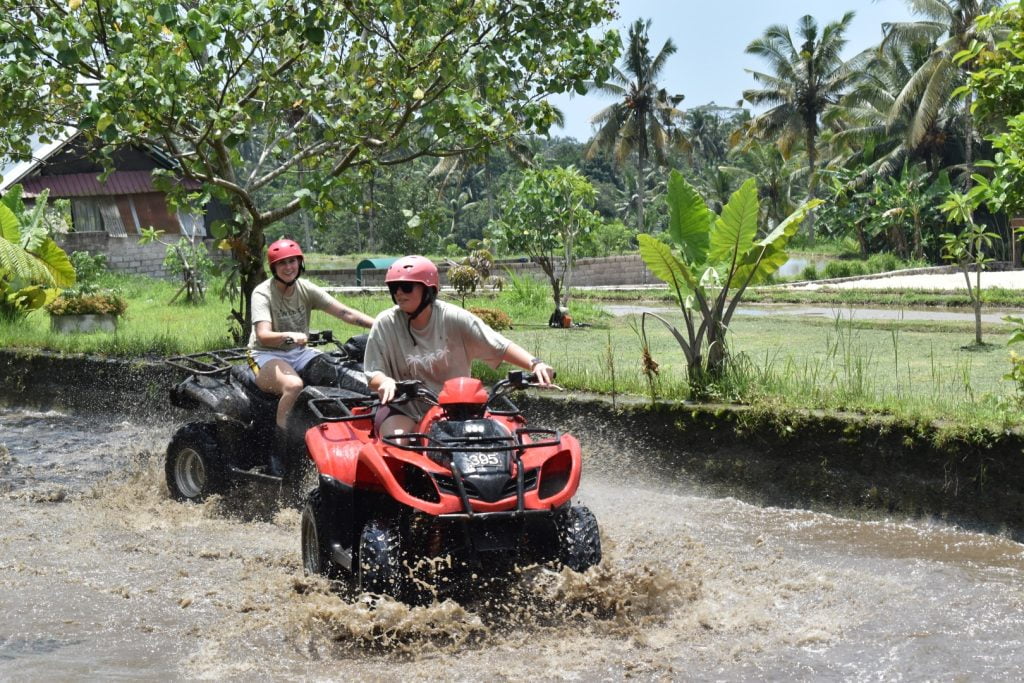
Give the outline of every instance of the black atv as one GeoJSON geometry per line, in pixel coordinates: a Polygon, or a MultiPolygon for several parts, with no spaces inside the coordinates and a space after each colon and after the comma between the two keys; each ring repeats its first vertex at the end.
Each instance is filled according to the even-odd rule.
{"type": "Polygon", "coordinates": [[[335,341],[331,330],[309,333],[309,345],[316,347],[331,345],[335,347],[314,359],[300,373],[305,385],[289,417],[284,475],[279,477],[269,473],[270,457],[275,445],[277,396],[263,392],[257,387],[247,348],[233,348],[169,357],[166,363],[189,374],[170,391],[170,399],[173,406],[201,413],[200,419],[185,424],[176,431],[167,450],[165,468],[167,485],[172,497],[178,500],[200,501],[210,495],[227,491],[234,484],[247,480],[280,487],[296,503],[316,484],[316,472],[306,450],[305,433],[323,421],[325,415],[315,408],[317,399],[332,399],[326,403],[354,407],[374,400],[369,391],[362,364],[367,335],[354,337],[343,343],[335,341]]]}

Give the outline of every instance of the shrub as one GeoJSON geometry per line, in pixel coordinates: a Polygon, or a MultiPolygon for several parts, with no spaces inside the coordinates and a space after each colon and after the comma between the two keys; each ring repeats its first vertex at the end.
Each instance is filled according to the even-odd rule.
{"type": "Polygon", "coordinates": [[[93,290],[85,288],[67,290],[45,306],[46,310],[53,315],[79,315],[90,314],[119,316],[125,313],[127,306],[126,300],[118,293],[108,290],[93,290]]]}
{"type": "Polygon", "coordinates": [[[512,328],[512,321],[508,314],[501,310],[497,309],[475,307],[467,309],[472,313],[478,317],[495,330],[503,330],[512,328]]]}
{"type": "Polygon", "coordinates": [[[810,281],[818,279],[819,276],[817,268],[814,264],[807,264],[803,269],[801,273],[802,279],[810,281]]]}
{"type": "Polygon", "coordinates": [[[76,283],[81,284],[96,282],[100,277],[108,272],[107,256],[103,253],[92,254],[86,251],[75,251],[69,256],[76,273],[76,283]]]}
{"type": "Polygon", "coordinates": [[[871,272],[866,263],[862,261],[853,261],[849,262],[848,261],[849,271],[850,276],[857,276],[864,275],[871,272]]]}
{"type": "Polygon", "coordinates": [[[473,266],[467,265],[456,265],[449,268],[447,274],[448,283],[455,289],[462,299],[462,305],[465,306],[465,299],[468,293],[475,292],[482,280],[481,274],[473,266]]]}
{"type": "Polygon", "coordinates": [[[902,265],[898,257],[894,254],[886,252],[870,255],[867,261],[869,272],[875,273],[880,272],[886,272],[899,269],[902,265]]]}
{"type": "Polygon", "coordinates": [[[828,278],[836,278],[849,277],[851,274],[851,267],[849,262],[840,260],[832,260],[827,263],[825,267],[825,276],[828,278]]]}

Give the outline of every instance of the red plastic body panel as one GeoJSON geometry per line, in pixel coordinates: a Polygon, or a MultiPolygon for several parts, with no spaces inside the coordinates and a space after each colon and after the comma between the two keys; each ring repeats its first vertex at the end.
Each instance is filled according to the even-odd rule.
{"type": "MultiPolygon", "coordinates": [[[[367,419],[341,422],[326,422],[311,428],[305,436],[307,448],[320,473],[351,487],[385,492],[396,501],[431,515],[464,513],[462,499],[438,489],[439,502],[431,502],[411,495],[404,489],[405,466],[412,466],[431,474],[451,476],[450,470],[436,463],[424,454],[383,444],[372,432],[372,420],[367,419]]],[[[524,493],[524,508],[528,510],[544,510],[559,506],[570,500],[578,488],[582,463],[580,446],[574,436],[563,434],[558,444],[523,450],[522,463],[525,470],[539,469],[540,473],[536,487],[524,493]],[[567,465],[569,470],[565,485],[546,499],[539,496],[543,478],[553,470],[563,476],[567,465]]],[[[516,496],[491,503],[471,498],[471,507],[474,512],[510,511],[516,508],[516,496]]],[[[484,417],[503,423],[513,434],[516,429],[525,427],[525,422],[520,416],[488,415],[484,417]]],[[[419,432],[427,433],[432,422],[443,415],[443,409],[434,405],[427,413],[420,424],[419,432]]],[[[524,435],[524,442],[530,442],[529,435],[524,435]]]]}

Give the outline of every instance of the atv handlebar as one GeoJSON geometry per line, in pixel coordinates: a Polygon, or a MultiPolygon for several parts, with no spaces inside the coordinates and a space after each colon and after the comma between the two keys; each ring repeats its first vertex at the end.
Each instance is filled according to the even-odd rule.
{"type": "MultiPolygon", "coordinates": [[[[487,406],[495,399],[514,391],[534,387],[552,388],[558,390],[563,389],[555,384],[541,385],[536,374],[521,370],[510,371],[505,378],[497,381],[488,391],[487,406]]],[[[396,392],[390,403],[405,403],[415,399],[422,399],[434,405],[438,405],[438,396],[420,380],[404,380],[396,382],[396,392]]]]}

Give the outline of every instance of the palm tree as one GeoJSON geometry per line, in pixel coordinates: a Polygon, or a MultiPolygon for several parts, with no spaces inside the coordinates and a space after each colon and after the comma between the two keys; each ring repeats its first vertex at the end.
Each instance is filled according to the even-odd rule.
{"type": "Polygon", "coordinates": [[[910,133],[916,108],[903,107],[895,118],[891,118],[895,103],[908,82],[929,57],[934,43],[901,43],[890,42],[877,48],[871,48],[849,62],[858,73],[857,83],[824,118],[833,132],[828,141],[839,164],[862,169],[855,179],[860,187],[875,178],[895,176],[907,161],[923,161],[932,173],[964,160],[956,154],[950,155],[952,146],[947,142],[962,137],[963,102],[950,99],[940,108],[923,135],[913,144],[910,133]]]}
{"type": "MultiPolygon", "coordinates": [[[[883,47],[889,44],[904,45],[928,41],[934,46],[927,58],[912,75],[896,98],[889,113],[889,123],[909,114],[908,144],[916,148],[933,127],[950,100],[955,89],[964,83],[969,69],[967,64],[960,66],[953,60],[956,54],[967,49],[976,41],[994,45],[1004,30],[995,26],[983,32],[977,25],[977,18],[1002,4],[1002,0],[906,0],[914,12],[927,18],[921,21],[883,24],[883,47]]],[[[968,172],[964,174],[968,182],[972,163],[974,131],[969,112],[970,106],[969,100],[963,110],[965,130],[964,157],[968,172]]]]}
{"type": "MultiPolygon", "coordinates": [[[[816,21],[810,14],[800,18],[798,30],[799,44],[795,43],[787,26],[771,25],[762,36],[749,44],[745,52],[767,59],[774,74],[749,71],[762,87],[744,91],[743,98],[754,105],[768,104],[772,107],[752,120],[750,132],[756,137],[777,139],[784,156],[788,157],[791,146],[802,140],[806,149],[809,167],[808,196],[814,198],[817,180],[816,168],[817,160],[816,144],[819,134],[821,117],[828,107],[836,103],[851,83],[851,71],[841,57],[841,52],[846,43],[844,35],[854,15],[849,11],[837,22],[831,22],[820,32],[816,21]]],[[[813,222],[809,216],[805,223],[809,238],[813,240],[813,222]]]]}
{"type": "Polygon", "coordinates": [[[667,60],[677,49],[670,37],[653,58],[650,53],[648,31],[652,22],[639,19],[629,28],[627,49],[621,68],[613,68],[610,81],[600,85],[591,83],[589,87],[619,98],[617,102],[597,113],[590,121],[599,127],[586,152],[589,159],[602,150],[611,151],[619,164],[635,154],[636,176],[637,180],[634,206],[639,231],[645,229],[644,208],[645,184],[648,163],[652,150],[657,165],[667,165],[667,152],[673,148],[685,151],[687,143],[681,129],[684,115],[677,107],[684,95],[669,95],[664,88],[659,88],[657,82],[667,60]]]}

